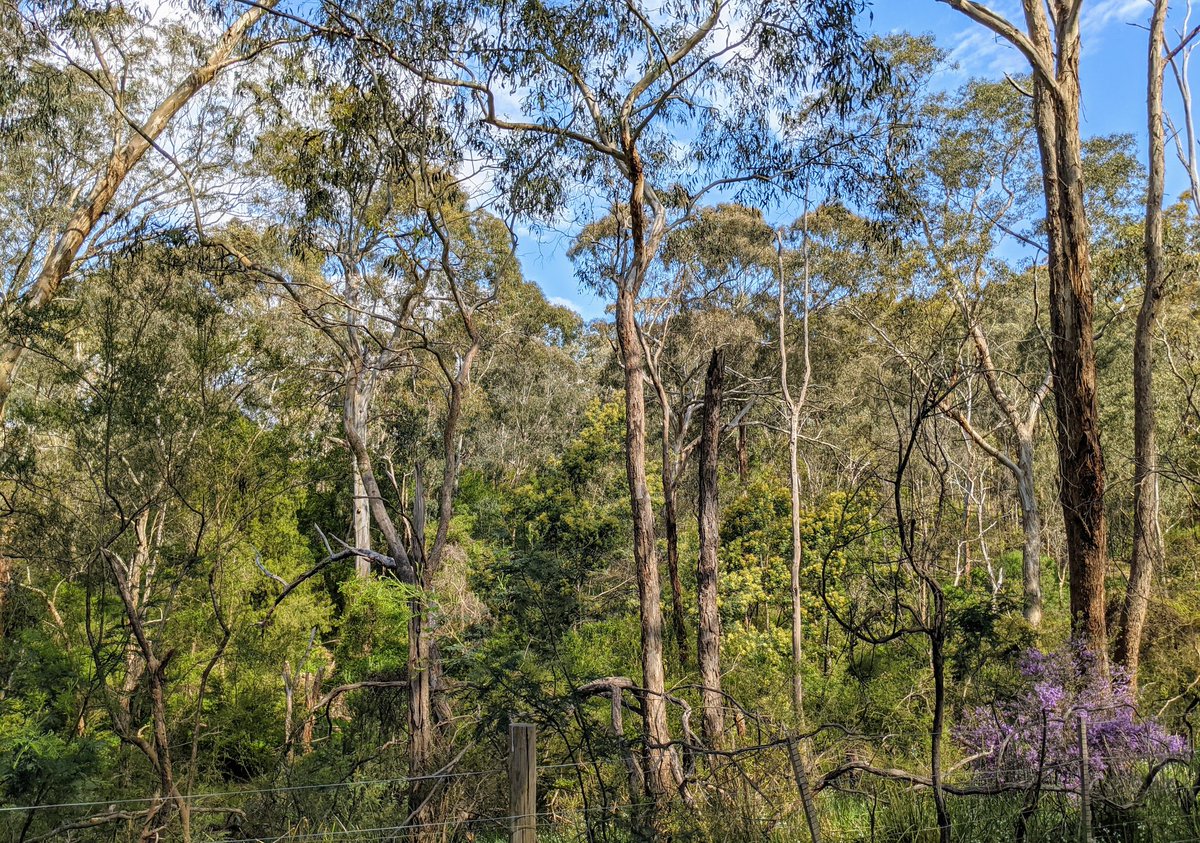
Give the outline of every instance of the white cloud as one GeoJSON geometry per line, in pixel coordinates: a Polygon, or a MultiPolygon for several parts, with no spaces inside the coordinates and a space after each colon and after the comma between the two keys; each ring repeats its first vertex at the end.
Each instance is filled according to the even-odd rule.
{"type": "Polygon", "coordinates": [[[583,317],[583,311],[581,306],[576,302],[568,298],[560,296],[549,296],[548,300],[550,304],[568,309],[583,317]]]}
{"type": "Polygon", "coordinates": [[[1090,32],[1095,32],[1113,23],[1143,22],[1151,9],[1147,0],[1100,0],[1093,5],[1086,5],[1081,15],[1080,24],[1085,36],[1090,32]]]}
{"type": "MultiPolygon", "coordinates": [[[[971,24],[954,34],[949,57],[958,68],[958,74],[964,77],[998,77],[1005,74],[1026,74],[1029,69],[1024,57],[1008,42],[982,26],[971,24]]],[[[1151,9],[1149,0],[1097,0],[1084,5],[1080,20],[1084,53],[1091,53],[1099,47],[1103,39],[1103,33],[1111,27],[1135,23],[1145,24],[1151,9]]],[[[1023,30],[1024,16],[1011,2],[998,2],[990,5],[999,13],[1023,30]]]]}
{"type": "Polygon", "coordinates": [[[1018,74],[1027,72],[1028,66],[1025,59],[1009,42],[982,26],[972,25],[956,34],[949,58],[958,67],[961,74],[968,77],[984,76],[995,77],[1005,74],[1018,74]]]}

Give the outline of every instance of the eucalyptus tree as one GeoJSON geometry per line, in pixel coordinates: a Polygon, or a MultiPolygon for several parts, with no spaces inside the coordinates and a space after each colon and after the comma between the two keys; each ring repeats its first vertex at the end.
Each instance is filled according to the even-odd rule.
{"type": "Polygon", "coordinates": [[[1043,405],[1051,388],[1052,369],[1041,353],[1046,343],[1038,320],[1037,281],[1042,245],[1025,232],[1029,227],[1035,166],[1027,141],[1032,129],[1020,94],[1008,83],[972,82],[954,95],[936,94],[920,109],[931,139],[927,166],[917,180],[913,208],[920,252],[926,265],[919,282],[946,293],[959,312],[975,365],[957,393],[969,392],[973,381],[981,378],[999,414],[1006,437],[1015,443],[1015,456],[1006,443],[995,441],[963,402],[950,396],[943,403],[943,411],[960,426],[967,439],[1012,476],[1021,515],[1024,616],[1035,627],[1042,616],[1041,574],[1042,518],[1037,498],[1035,468],[1035,439],[1043,405]],[[1011,325],[986,325],[988,287],[1014,272],[998,254],[1002,249],[1032,251],[1029,271],[1035,305],[1029,309],[1031,324],[1018,327],[1014,338],[1011,325]]]}
{"type": "Polygon", "coordinates": [[[1134,481],[1133,546],[1129,579],[1122,609],[1116,656],[1123,664],[1134,689],[1137,684],[1141,643],[1154,571],[1161,566],[1163,548],[1159,516],[1159,492],[1156,399],[1153,387],[1156,325],[1166,288],[1167,276],[1163,246],[1165,170],[1165,139],[1163,92],[1166,56],[1165,39],[1169,0],[1155,0],[1149,30],[1147,57],[1147,99],[1148,175],[1144,224],[1143,252],[1145,268],[1142,303],[1139,309],[1134,337],[1133,386],[1134,404],[1134,481]]]}
{"type": "MultiPolygon", "coordinates": [[[[334,85],[311,100],[317,122],[296,117],[263,134],[257,155],[284,195],[268,189],[262,200],[264,216],[278,216],[275,238],[301,258],[301,266],[321,280],[284,286],[300,306],[302,315],[333,342],[344,379],[343,420],[353,479],[353,546],[371,550],[370,500],[379,495],[366,487],[379,482],[360,460],[357,442],[370,446],[369,421],[372,402],[380,386],[395,370],[410,366],[419,341],[419,310],[431,307],[432,283],[439,252],[437,230],[429,224],[439,211],[431,155],[440,154],[434,142],[401,131],[395,103],[385,90],[358,92],[350,85],[334,85]],[[291,195],[298,202],[278,201],[291,195]]],[[[370,574],[370,554],[356,560],[359,576],[370,574]]],[[[466,360],[467,378],[477,347],[466,360]]],[[[461,411],[461,394],[453,404],[461,411]]]]}
{"type": "Polygon", "coordinates": [[[1105,609],[1105,577],[1108,563],[1107,522],[1104,506],[1106,471],[1101,443],[1096,379],[1095,302],[1088,214],[1084,198],[1082,143],[1080,123],[1080,18],[1084,0],[1058,0],[1048,5],[1036,0],[1022,0],[1024,26],[1015,24],[987,5],[971,0],[940,0],[1013,45],[1029,65],[1032,75],[1032,112],[1041,166],[1047,239],[1053,385],[1060,483],[1060,500],[1065,523],[1073,628],[1096,657],[1094,668],[1107,673],[1108,636],[1105,609]]]}
{"type": "MultiPolygon", "coordinates": [[[[382,76],[369,86],[330,81],[296,121],[263,135],[260,153],[280,190],[297,199],[298,214],[282,213],[259,237],[258,253],[280,255],[274,264],[248,254],[255,248],[232,237],[222,243],[241,265],[278,285],[297,307],[300,317],[323,335],[342,372],[342,427],[351,457],[355,488],[354,545],[345,544],[344,553],[375,563],[413,589],[408,626],[409,743],[411,824],[425,837],[434,814],[436,783],[428,780],[449,718],[431,594],[447,550],[462,457],[464,407],[473,388],[474,367],[484,345],[496,341],[485,314],[504,289],[520,281],[507,226],[487,211],[471,205],[462,180],[455,175],[456,140],[438,125],[438,114],[421,92],[403,96],[382,76]],[[432,535],[426,537],[426,443],[421,432],[382,428],[373,404],[384,385],[390,398],[409,391],[413,400],[423,402],[426,391],[438,396],[427,412],[442,476],[431,494],[437,509],[432,535]],[[364,500],[387,553],[374,551],[358,505],[364,500]],[[411,487],[397,475],[393,453],[411,478],[411,487]]],[[[280,198],[268,188],[267,202],[280,198]]],[[[292,207],[287,201],[266,209],[292,207]]]]}
{"type": "Polygon", "coordinates": [[[516,281],[505,291],[502,308],[492,309],[486,327],[495,339],[485,345],[477,364],[476,384],[480,387],[482,400],[474,403],[464,451],[472,469],[496,484],[522,483],[562,451],[591,401],[607,346],[600,324],[587,324],[572,308],[549,301],[533,280],[516,281]]]}
{"type": "Polygon", "coordinates": [[[721,432],[721,405],[725,362],[723,349],[713,350],[706,372],[700,447],[700,461],[698,481],[698,526],[700,549],[697,570],[697,584],[699,615],[697,642],[697,655],[703,694],[703,731],[706,739],[713,745],[721,744],[724,730],[724,702],[721,689],[720,656],[720,621],[718,609],[719,485],[719,447],[721,432]]]}
{"type": "MultiPolygon", "coordinates": [[[[155,18],[154,12],[133,3],[79,4],[8,4],[2,13],[10,71],[5,80],[5,107],[17,118],[5,122],[5,162],[15,175],[39,173],[6,199],[2,220],[10,233],[0,302],[5,322],[0,338],[0,415],[4,410],[28,342],[35,338],[68,277],[83,262],[149,218],[187,203],[187,193],[177,184],[166,187],[163,173],[148,178],[143,158],[153,149],[168,173],[177,167],[192,171],[200,162],[176,158],[157,142],[172,125],[181,121],[198,94],[229,69],[249,62],[274,43],[267,38],[265,17],[278,0],[268,0],[245,8],[233,3],[221,11],[226,23],[214,33],[208,18],[187,16],[180,22],[155,18]]],[[[206,141],[202,132],[173,146],[202,154],[206,141]]]]}
{"type": "Polygon", "coordinates": [[[259,761],[252,743],[277,734],[272,697],[257,697],[251,708],[264,719],[251,741],[241,741],[230,727],[249,712],[236,690],[248,675],[273,677],[293,640],[325,622],[328,606],[308,588],[296,596],[288,616],[266,634],[256,627],[255,590],[244,588],[259,555],[288,576],[309,564],[288,506],[296,501],[293,450],[306,437],[286,422],[283,401],[272,431],[257,427],[249,417],[282,373],[260,360],[255,342],[265,331],[270,309],[243,276],[222,272],[194,245],[151,243],[119,251],[89,270],[68,335],[25,364],[38,384],[35,405],[19,410],[26,430],[27,468],[4,476],[14,508],[6,520],[8,552],[20,568],[15,597],[26,607],[10,624],[2,656],[13,680],[5,712],[28,738],[23,773],[29,804],[66,801],[66,807],[24,813],[24,832],[58,840],[78,829],[106,830],[124,825],[144,839],[166,836],[187,841],[206,835],[242,809],[224,799],[198,805],[190,794],[223,778],[227,752],[253,770],[259,761]],[[81,752],[55,752],[55,741],[80,744],[81,752]],[[100,784],[105,796],[97,802],[90,788],[100,784]]]}
{"type": "Polygon", "coordinates": [[[854,28],[860,0],[813,0],[801,4],[768,2],[677,2],[653,8],[579,0],[554,5],[469,4],[459,7],[391,6],[380,15],[390,26],[368,25],[374,16],[345,6],[332,10],[323,28],[349,36],[355,44],[455,92],[465,113],[473,112],[505,157],[505,175],[499,180],[518,205],[530,200],[553,207],[566,184],[583,181],[622,209],[619,217],[626,242],[613,269],[617,335],[622,359],[626,407],[626,457],[641,613],[643,715],[647,754],[647,789],[658,802],[681,780],[677,761],[673,761],[666,710],[662,615],[653,510],[647,481],[643,351],[637,328],[637,303],[650,267],[672,222],[712,190],[747,180],[761,181],[791,166],[770,118],[820,94],[842,103],[851,96],[864,58],[854,28]],[[414,49],[409,40],[413,31],[429,38],[414,49]],[[686,133],[694,142],[674,142],[686,133]]]}

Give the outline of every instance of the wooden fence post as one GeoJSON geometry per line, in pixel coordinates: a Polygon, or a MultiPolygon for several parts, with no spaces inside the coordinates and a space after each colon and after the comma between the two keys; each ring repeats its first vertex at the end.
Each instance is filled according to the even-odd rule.
{"type": "Polygon", "coordinates": [[[537,809],[536,784],[537,780],[536,741],[536,726],[532,724],[510,723],[509,767],[511,843],[536,843],[537,809]]]}
{"type": "Polygon", "coordinates": [[[1080,758],[1080,843],[1091,843],[1091,808],[1089,755],[1087,731],[1087,713],[1081,710],[1078,720],[1078,727],[1080,758]]]}

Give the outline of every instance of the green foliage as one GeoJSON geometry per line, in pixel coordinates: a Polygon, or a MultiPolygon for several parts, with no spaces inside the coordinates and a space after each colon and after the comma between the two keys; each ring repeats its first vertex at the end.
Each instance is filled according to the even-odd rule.
{"type": "MultiPolygon", "coordinates": [[[[728,757],[681,752],[690,787],[657,817],[659,837],[705,841],[798,840],[807,833],[781,734],[821,727],[803,741],[826,840],[934,840],[936,819],[926,789],[857,766],[929,773],[935,693],[934,642],[945,659],[945,731],[1021,689],[1018,656],[1065,642],[1072,624],[1054,448],[1053,399],[1030,405],[1046,374],[1049,335],[1041,176],[1024,79],[974,80],[945,91],[947,53],[929,37],[861,38],[851,25],[862,1],[640,4],[536,2],[323,4],[319,38],[286,12],[260,25],[272,48],[239,61],[161,137],[122,186],[48,307],[23,306],[40,262],[119,139],[201,54],[215,19],[151,15],[122,2],[5,4],[0,63],[0,338],[27,348],[0,429],[0,802],[0,839],[110,841],[182,837],[182,821],[162,795],[165,764],[193,806],[192,840],[344,837],[356,829],[398,832],[414,811],[412,773],[444,770],[431,799],[446,839],[500,839],[508,807],[502,768],[509,721],[537,723],[544,839],[634,840],[647,824],[641,691],[626,691],[617,729],[610,697],[578,690],[604,676],[642,682],[642,616],[632,546],[621,350],[608,318],[586,322],[524,275],[515,240],[534,216],[577,228],[568,254],[585,284],[606,294],[631,271],[630,174],[641,172],[650,216],[641,237],[662,239],[633,301],[646,359],[648,493],[660,527],[673,458],[685,648],[665,629],[669,731],[701,730],[695,650],[697,447],[704,365],[715,347],[727,354],[720,474],[719,614],[728,757]],[[439,516],[449,516],[447,542],[425,589],[404,585],[387,569],[384,519],[370,515],[371,577],[355,574],[355,493],[345,411],[363,398],[365,444],[384,510],[415,556],[433,549],[439,516]],[[1004,394],[1032,429],[1046,615],[1036,630],[1022,618],[1021,514],[1011,465],[1018,444],[1004,394]],[[800,423],[799,666],[792,655],[792,507],[779,395],[782,363],[793,386],[812,369],[800,423]],[[433,758],[411,759],[410,680],[435,665],[433,758]],[[696,52],[662,63],[713,10],[725,16],[696,52]],[[418,664],[408,634],[419,609],[436,652],[418,664]],[[472,77],[464,90],[415,82],[413,70],[472,77]],[[791,709],[796,675],[805,691],[802,718],[791,709]],[[477,120],[492,84],[494,115],[477,120]],[[715,178],[723,190],[688,196],[715,178]]],[[[1171,287],[1155,329],[1165,548],[1145,633],[1139,705],[1178,732],[1191,731],[1200,663],[1200,534],[1194,490],[1200,467],[1195,208],[1176,202],[1165,220],[1171,287]]],[[[1096,302],[1099,420],[1109,469],[1110,610],[1117,616],[1131,531],[1131,340],[1143,273],[1143,177],[1133,136],[1084,138],[1084,174],[1096,302]]],[[[1200,834],[1195,761],[1174,760],[1132,808],[1097,800],[1098,838],[1118,840],[1135,822],[1170,840],[1200,834]]],[[[949,800],[954,841],[994,839],[1015,828],[1028,788],[949,800]]],[[[1051,790],[1032,813],[1027,841],[1060,840],[1076,831],[1076,797],[1051,790]]],[[[963,785],[970,748],[943,742],[942,773],[963,785]]],[[[664,529],[659,531],[662,605],[671,618],[664,529]]]]}
{"type": "Polygon", "coordinates": [[[365,678],[389,678],[403,675],[408,655],[407,623],[411,615],[411,601],[419,597],[420,592],[392,577],[362,579],[352,578],[343,582],[341,589],[348,610],[340,620],[344,632],[336,655],[349,682],[365,678]]]}
{"type": "Polygon", "coordinates": [[[625,551],[624,537],[627,506],[619,494],[624,413],[622,404],[594,402],[585,414],[579,434],[560,454],[524,484],[513,490],[501,509],[499,521],[508,530],[506,551],[498,558],[491,575],[494,579],[483,592],[492,594],[493,610],[498,616],[510,617],[521,629],[540,632],[533,641],[539,649],[553,645],[557,638],[587,615],[586,595],[595,574],[606,571],[625,551]]]}
{"type": "MultiPolygon", "coordinates": [[[[721,607],[727,620],[738,620],[745,629],[753,626],[790,625],[792,542],[790,495],[788,489],[759,478],[747,486],[736,499],[728,503],[723,511],[721,560],[725,570],[722,583],[721,607]]],[[[806,622],[821,616],[824,609],[821,593],[840,611],[844,610],[848,599],[836,587],[850,561],[869,557],[879,546],[869,539],[875,527],[870,499],[839,492],[828,494],[815,508],[800,510],[800,533],[802,609],[806,622]]]]}

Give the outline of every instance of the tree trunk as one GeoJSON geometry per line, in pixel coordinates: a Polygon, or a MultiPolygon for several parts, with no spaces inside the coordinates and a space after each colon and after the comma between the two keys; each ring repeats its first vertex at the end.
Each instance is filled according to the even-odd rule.
{"type": "MultiPolygon", "coordinates": [[[[159,777],[160,793],[149,814],[145,816],[141,840],[156,840],[159,831],[170,819],[164,814],[174,808],[179,814],[181,839],[186,843],[191,840],[190,808],[180,791],[174,773],[166,704],[167,668],[174,654],[170,648],[161,658],[146,629],[145,612],[153,581],[155,548],[161,544],[161,526],[150,527],[150,511],[148,507],[133,523],[138,545],[127,565],[113,552],[106,550],[104,555],[123,607],[132,642],[126,656],[126,670],[120,703],[119,728],[122,739],[137,747],[146,757],[159,777]],[[149,693],[152,740],[147,740],[140,729],[134,729],[133,694],[143,680],[149,693]]],[[[165,515],[165,510],[160,509],[155,519],[159,526],[165,515]]]]}
{"type": "Polygon", "coordinates": [[[737,453],[738,476],[739,482],[743,485],[748,481],[748,426],[744,418],[738,422],[737,453]]]}
{"type": "Polygon", "coordinates": [[[1117,644],[1116,657],[1124,666],[1132,686],[1136,689],[1141,642],[1153,574],[1162,552],[1158,520],[1158,491],[1155,399],[1153,394],[1154,328],[1165,285],[1162,235],[1165,156],[1162,100],[1164,69],[1163,46],[1168,0],[1156,0],[1149,37],[1147,102],[1149,149],[1148,183],[1144,232],[1145,279],[1143,297],[1136,324],[1133,355],[1134,425],[1134,506],[1133,547],[1130,575],[1122,611],[1122,622],[1117,644]]]}
{"type": "Polygon", "coordinates": [[[678,520],[677,497],[678,482],[686,459],[683,450],[682,438],[686,436],[690,410],[678,423],[679,431],[673,431],[673,413],[669,396],[657,367],[658,360],[651,355],[647,360],[649,374],[657,395],[661,411],[661,478],[664,500],[664,526],[667,549],[668,575],[671,591],[671,621],[680,665],[686,666],[689,659],[678,558],[678,520]],[[675,455],[676,443],[680,449],[681,456],[677,459],[675,455]]]}
{"type": "Polygon", "coordinates": [[[932,788],[939,831],[939,843],[951,843],[951,823],[946,803],[942,777],[942,755],[941,748],[944,729],[945,707],[945,654],[944,650],[946,617],[945,600],[940,587],[930,580],[929,584],[933,594],[934,603],[933,624],[930,631],[931,663],[934,681],[934,708],[931,729],[930,763],[932,788]]]}
{"type": "Polygon", "coordinates": [[[1023,537],[1022,558],[1024,601],[1024,618],[1035,628],[1040,625],[1043,603],[1041,589],[1041,518],[1036,499],[1034,465],[1034,443],[1031,436],[1022,436],[1018,443],[1018,456],[1016,477],[1021,514],[1021,524],[1023,537]]]}
{"type": "Polygon", "coordinates": [[[697,648],[697,658],[702,686],[702,730],[708,746],[717,746],[721,743],[724,730],[723,714],[724,700],[721,691],[720,652],[720,622],[717,605],[719,528],[718,487],[719,445],[721,430],[721,398],[724,367],[724,353],[714,349],[706,376],[700,449],[698,519],[700,549],[697,573],[697,583],[699,618],[697,648]]]}
{"type": "Polygon", "coordinates": [[[801,579],[804,551],[800,514],[801,507],[798,462],[798,433],[799,419],[798,414],[793,414],[790,421],[789,440],[790,516],[791,523],[792,549],[790,569],[791,604],[791,638],[793,663],[792,704],[797,723],[804,724],[803,698],[803,618],[801,596],[801,579]]]}
{"type": "MultiPolygon", "coordinates": [[[[1056,94],[1035,76],[1035,123],[1042,161],[1049,253],[1050,305],[1058,457],[1060,472],[1060,496],[1066,531],[1072,629],[1091,653],[1099,670],[1107,673],[1107,635],[1105,611],[1105,577],[1107,565],[1107,526],[1104,508],[1105,468],[1100,438],[1094,340],[1094,293],[1091,275],[1089,229],[1084,206],[1079,111],[1079,39],[1077,32],[1060,37],[1056,94]]],[[[1053,55],[1049,33],[1038,31],[1046,55],[1053,55]]]]}
{"type": "Polygon", "coordinates": [[[294,695],[295,691],[294,684],[298,677],[293,677],[290,668],[290,662],[285,661],[282,676],[285,698],[284,727],[284,733],[287,750],[286,755],[289,765],[294,759],[293,722],[294,714],[294,695]]]}
{"type": "Polygon", "coordinates": [[[1080,19],[1078,2],[1057,2],[1048,6],[1037,0],[1022,0],[1026,26],[1025,33],[991,9],[968,0],[942,0],[1019,48],[1033,69],[1033,115],[1039,150],[1045,203],[1052,340],[1053,389],[1057,422],[1056,438],[1060,479],[1060,500],[1064,516],[1070,584],[1072,631],[1095,657],[1088,668],[1107,673],[1107,634],[1105,612],[1105,577],[1107,565],[1107,527],[1104,509],[1105,469],[1100,439],[1094,340],[1094,292],[1091,274],[1089,230],[1084,200],[1079,112],[1080,19]]]}
{"type": "Polygon", "coordinates": [[[669,418],[670,414],[664,395],[660,395],[663,412],[662,477],[664,500],[664,524],[667,548],[668,574],[672,598],[671,620],[681,666],[686,666],[689,660],[686,632],[683,611],[683,599],[678,560],[678,524],[677,501],[678,470],[672,453],[669,418]]]}
{"type": "MultiPolygon", "coordinates": [[[[434,740],[428,643],[423,598],[419,594],[410,600],[410,619],[408,623],[409,651],[407,665],[409,688],[409,815],[409,838],[428,842],[434,839],[431,783],[422,777],[430,773],[434,750],[434,740]]],[[[404,584],[420,588],[422,583],[421,558],[424,532],[423,489],[418,481],[414,492],[413,549],[411,555],[382,497],[366,445],[367,405],[355,399],[363,394],[360,384],[364,374],[362,360],[351,360],[346,363],[346,389],[343,412],[344,430],[360,474],[373,520],[383,534],[389,553],[396,565],[396,575],[404,584]]]]}
{"type": "Polygon", "coordinates": [[[801,417],[812,375],[809,324],[810,279],[808,241],[808,209],[806,203],[803,220],[803,312],[802,317],[803,339],[803,378],[799,394],[794,399],[789,382],[787,335],[786,275],[784,268],[782,234],[776,233],[776,268],[778,289],[777,306],[777,323],[780,365],[780,385],[788,420],[789,485],[790,493],[790,519],[792,546],[790,570],[791,604],[791,637],[793,665],[792,702],[796,723],[803,726],[805,720],[803,706],[803,618],[801,596],[801,577],[804,554],[803,538],[801,528],[801,504],[799,462],[799,436],[801,417]]]}
{"type": "Polygon", "coordinates": [[[418,841],[432,841],[440,838],[432,826],[436,818],[433,796],[437,782],[422,778],[432,772],[435,749],[435,738],[432,705],[431,672],[429,668],[429,645],[422,597],[417,597],[410,601],[411,616],[408,625],[409,651],[407,667],[409,683],[409,726],[410,736],[409,759],[409,791],[410,839],[418,841]]]}
{"type": "MultiPolygon", "coordinates": [[[[666,710],[661,591],[655,543],[654,513],[646,476],[646,419],[644,389],[644,356],[636,321],[637,297],[655,250],[646,240],[646,186],[643,165],[627,125],[623,129],[623,146],[627,153],[629,188],[630,233],[633,244],[632,263],[618,285],[616,308],[616,328],[623,369],[626,407],[626,467],[633,525],[633,550],[637,575],[640,607],[644,737],[646,746],[646,782],[650,802],[659,803],[680,783],[670,746],[670,733],[666,710]]],[[[661,239],[661,226],[656,218],[657,238],[661,239]]]]}
{"type": "MultiPolygon", "coordinates": [[[[162,662],[151,654],[147,664],[148,685],[150,690],[153,730],[160,766],[160,785],[164,799],[170,799],[180,818],[180,831],[182,843],[191,843],[190,806],[179,790],[175,779],[170,750],[170,737],[167,719],[166,690],[166,668],[173,651],[169,651],[162,662]]],[[[147,835],[147,839],[157,840],[158,835],[155,831],[153,839],[147,835]]]]}
{"type": "MultiPolygon", "coordinates": [[[[365,444],[368,439],[368,421],[372,390],[371,378],[363,370],[363,364],[361,360],[347,362],[343,422],[348,442],[359,441],[365,444]]],[[[364,477],[367,472],[358,455],[351,446],[353,506],[354,547],[367,550],[371,549],[371,503],[364,477]]],[[[370,559],[359,555],[355,560],[356,575],[360,577],[370,576],[370,559]]]]}
{"type": "Polygon", "coordinates": [[[633,548],[637,574],[640,607],[642,680],[646,692],[643,711],[647,756],[646,782],[652,799],[661,800],[676,782],[669,749],[670,735],[666,711],[661,588],[656,555],[653,508],[647,483],[645,450],[646,430],[642,350],[637,333],[633,292],[624,286],[618,293],[617,310],[617,331],[623,362],[626,405],[626,466],[633,524],[633,548]]]}
{"type": "MultiPolygon", "coordinates": [[[[371,546],[371,531],[369,505],[361,473],[356,458],[352,454],[353,485],[353,519],[354,547],[369,550],[371,546]]],[[[370,576],[370,560],[363,555],[355,558],[356,573],[358,577],[365,578],[370,576]]]]}

